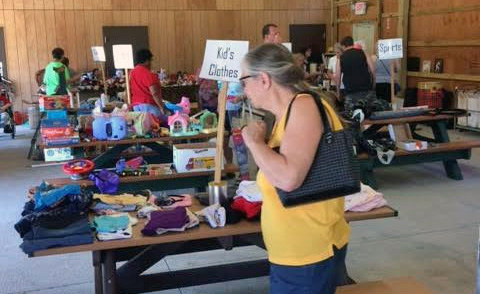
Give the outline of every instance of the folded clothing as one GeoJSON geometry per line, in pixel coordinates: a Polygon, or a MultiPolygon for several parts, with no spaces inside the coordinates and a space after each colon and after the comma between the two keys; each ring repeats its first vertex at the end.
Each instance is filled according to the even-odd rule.
{"type": "Polygon", "coordinates": [[[51,189],[47,186],[45,182],[42,182],[42,184],[36,188],[36,191],[33,198],[35,204],[34,211],[38,212],[54,206],[63,200],[65,196],[73,194],[73,195],[77,195],[81,194],[81,189],[79,185],[66,185],[60,188],[51,189]]]}
{"type": "Polygon", "coordinates": [[[162,208],[169,209],[177,207],[190,207],[192,204],[192,196],[188,194],[174,195],[164,195],[166,194],[156,195],[154,194],[149,198],[148,203],[155,205],[162,208]]]}
{"type": "Polygon", "coordinates": [[[131,205],[108,204],[107,204],[102,202],[96,202],[90,209],[99,214],[101,211],[110,210],[122,212],[131,212],[136,210],[137,206],[133,204],[131,205]]]}
{"type": "Polygon", "coordinates": [[[261,202],[262,200],[262,195],[260,190],[257,185],[256,181],[241,181],[238,188],[236,191],[236,197],[242,197],[251,202],[261,202]]]}
{"type": "Polygon", "coordinates": [[[125,216],[128,220],[127,226],[123,228],[119,226],[116,230],[112,230],[107,232],[101,231],[97,231],[96,237],[101,241],[106,241],[123,239],[127,239],[133,236],[132,230],[132,226],[137,224],[138,222],[137,218],[132,217],[127,213],[119,213],[121,214],[106,216],[106,218],[110,219],[114,222],[116,221],[115,218],[124,220],[125,216]]]}
{"type": "Polygon", "coordinates": [[[142,195],[138,195],[128,194],[124,193],[124,194],[117,195],[99,194],[95,194],[93,195],[93,199],[97,199],[106,204],[127,205],[139,205],[143,206],[147,203],[147,199],[146,197],[142,195]]]}
{"type": "Polygon", "coordinates": [[[71,194],[64,197],[61,205],[38,212],[34,209],[35,205],[33,200],[26,202],[22,213],[22,217],[14,226],[15,230],[19,233],[22,238],[26,234],[32,230],[32,226],[41,222],[57,223],[59,227],[66,227],[69,223],[68,219],[78,217],[85,215],[88,210],[88,208],[91,204],[92,198],[92,194],[84,191],[78,195],[71,194]]]}
{"type": "Polygon", "coordinates": [[[251,202],[242,197],[237,197],[239,198],[235,198],[231,204],[232,209],[243,213],[247,219],[253,219],[258,216],[259,216],[261,212],[262,202],[251,202]]]}
{"type": "Polygon", "coordinates": [[[123,214],[112,215],[98,216],[94,217],[93,222],[93,226],[98,233],[107,233],[116,232],[120,230],[124,230],[128,227],[130,220],[128,214],[121,213],[123,214]]]}
{"type": "Polygon", "coordinates": [[[152,236],[156,234],[156,230],[160,228],[165,229],[182,228],[189,220],[185,207],[177,207],[172,210],[164,210],[154,211],[148,214],[148,220],[145,226],[141,233],[148,236],[152,236]]]}
{"type": "Polygon", "coordinates": [[[379,207],[386,206],[387,202],[384,198],[382,193],[376,191],[367,185],[361,184],[361,191],[359,192],[345,197],[345,205],[344,210],[347,211],[366,212],[379,207]]]}
{"type": "Polygon", "coordinates": [[[142,218],[147,218],[150,213],[154,211],[160,210],[160,208],[156,206],[152,205],[148,205],[143,207],[137,212],[137,217],[142,218]]]}
{"type": "Polygon", "coordinates": [[[93,242],[93,238],[91,232],[86,234],[74,235],[64,237],[52,238],[48,238],[29,240],[24,240],[20,246],[23,252],[31,256],[36,251],[48,249],[57,247],[72,246],[78,245],[89,244],[93,242]]]}
{"type": "Polygon", "coordinates": [[[70,236],[75,235],[90,234],[91,230],[89,222],[86,216],[77,216],[78,220],[70,223],[63,227],[58,226],[65,223],[63,219],[58,219],[58,224],[54,224],[53,226],[49,226],[49,222],[41,222],[32,226],[32,230],[25,234],[24,240],[34,240],[48,238],[57,238],[70,236]]]}
{"type": "Polygon", "coordinates": [[[201,220],[207,222],[212,228],[223,227],[225,226],[226,222],[226,211],[224,207],[220,206],[221,205],[217,203],[206,207],[199,211],[195,213],[201,220]]]}
{"type": "Polygon", "coordinates": [[[177,232],[184,231],[187,229],[192,228],[200,224],[198,223],[200,222],[198,217],[188,209],[186,209],[187,217],[188,217],[188,221],[183,227],[179,228],[157,228],[156,230],[156,234],[159,235],[171,231],[177,232]]]}

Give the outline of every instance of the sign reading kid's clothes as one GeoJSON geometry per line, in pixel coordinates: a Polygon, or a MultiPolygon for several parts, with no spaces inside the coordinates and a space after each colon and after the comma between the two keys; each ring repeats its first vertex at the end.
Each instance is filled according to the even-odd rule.
{"type": "Polygon", "coordinates": [[[244,56],[248,53],[249,47],[249,41],[215,40],[207,40],[202,68],[200,73],[200,77],[206,79],[232,82],[236,82],[240,78],[241,62],[244,56]]]}
{"type": "Polygon", "coordinates": [[[380,60],[395,59],[399,59],[403,58],[403,41],[400,37],[396,39],[390,39],[378,40],[378,55],[380,60]]]}

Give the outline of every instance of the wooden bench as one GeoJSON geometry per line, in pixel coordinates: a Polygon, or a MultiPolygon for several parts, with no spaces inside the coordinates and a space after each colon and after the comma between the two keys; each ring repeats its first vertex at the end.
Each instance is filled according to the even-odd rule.
{"type": "MultiPolygon", "coordinates": [[[[177,173],[167,175],[149,176],[151,175],[142,176],[134,176],[120,177],[119,191],[136,191],[144,189],[157,190],[167,190],[187,188],[204,188],[208,186],[208,182],[213,178],[214,171],[203,171],[201,172],[177,173]]],[[[58,187],[70,184],[77,184],[90,189],[94,188],[93,182],[87,179],[77,180],[73,180],[69,177],[64,177],[60,178],[46,179],[44,181],[48,184],[58,187]]],[[[222,172],[224,174],[232,174],[238,171],[238,167],[232,164],[226,164],[222,172]]]]}
{"type": "Polygon", "coordinates": [[[462,181],[463,177],[457,162],[458,159],[471,159],[471,149],[480,147],[480,140],[459,141],[453,142],[450,141],[447,130],[447,124],[448,120],[454,117],[450,115],[437,115],[433,116],[427,115],[392,119],[376,120],[366,120],[362,122],[363,126],[370,126],[363,131],[365,139],[376,134],[381,128],[391,124],[394,125],[410,124],[413,138],[429,142],[430,147],[425,150],[415,151],[408,151],[400,149],[396,149],[395,156],[389,165],[385,165],[380,162],[376,156],[370,156],[364,153],[358,155],[361,171],[362,182],[374,188],[378,188],[373,173],[373,168],[430,162],[442,161],[448,178],[462,181]],[[421,123],[431,127],[433,134],[433,138],[428,138],[415,133],[413,125],[421,123]]]}
{"type": "Polygon", "coordinates": [[[382,281],[361,283],[357,284],[339,287],[337,289],[336,294],[432,294],[434,293],[421,283],[414,279],[409,277],[403,277],[399,278],[395,278],[387,279],[382,281]]]}

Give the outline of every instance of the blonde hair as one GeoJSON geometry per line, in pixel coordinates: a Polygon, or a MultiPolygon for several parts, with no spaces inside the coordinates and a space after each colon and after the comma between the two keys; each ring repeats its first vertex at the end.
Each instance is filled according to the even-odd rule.
{"type": "Polygon", "coordinates": [[[296,64],[294,58],[288,49],[282,45],[267,43],[265,43],[250,51],[243,59],[249,75],[255,76],[263,72],[269,75],[270,78],[278,84],[288,88],[295,92],[299,92],[308,90],[308,86],[304,81],[304,72],[302,68],[296,64]]]}

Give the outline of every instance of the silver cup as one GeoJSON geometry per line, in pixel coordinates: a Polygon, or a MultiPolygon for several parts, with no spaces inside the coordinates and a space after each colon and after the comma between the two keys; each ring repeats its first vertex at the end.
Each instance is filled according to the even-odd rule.
{"type": "Polygon", "coordinates": [[[212,205],[217,203],[221,205],[223,205],[227,200],[227,182],[223,181],[219,182],[209,182],[208,186],[209,204],[210,205],[212,205]]]}

